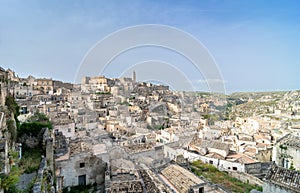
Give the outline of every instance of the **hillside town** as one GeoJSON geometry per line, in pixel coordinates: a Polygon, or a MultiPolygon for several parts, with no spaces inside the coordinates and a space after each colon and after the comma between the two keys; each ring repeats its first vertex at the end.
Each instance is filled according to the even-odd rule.
{"type": "Polygon", "coordinates": [[[81,83],[67,83],[49,78],[36,78],[30,75],[26,78],[20,78],[13,70],[0,68],[0,92],[1,106],[0,110],[1,192],[12,192],[17,189],[23,192],[46,193],[78,192],[137,193],[153,193],[164,192],[168,193],[239,192],[261,192],[265,193],[276,192],[300,192],[300,91],[287,91],[225,94],[204,92],[178,91],[171,90],[168,86],[138,81],[138,72],[132,71],[132,77],[110,78],[103,76],[83,77],[81,83]],[[225,176],[223,180],[219,180],[219,176],[225,176]]]}

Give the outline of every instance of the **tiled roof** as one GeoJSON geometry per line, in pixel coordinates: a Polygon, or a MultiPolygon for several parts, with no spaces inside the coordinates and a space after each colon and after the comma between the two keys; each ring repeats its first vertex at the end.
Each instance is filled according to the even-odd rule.
{"type": "Polygon", "coordinates": [[[274,164],[269,170],[265,178],[269,182],[286,188],[292,190],[296,192],[300,192],[300,172],[291,170],[284,168],[278,166],[274,164]]]}
{"type": "Polygon", "coordinates": [[[192,140],[190,144],[191,145],[192,145],[204,148],[212,148],[222,150],[229,150],[229,145],[226,143],[222,143],[224,142],[214,140],[210,141],[209,140],[205,140],[198,138],[199,137],[195,135],[192,140]]]}
{"type": "Polygon", "coordinates": [[[296,136],[296,135],[291,134],[281,140],[281,143],[284,143],[286,145],[298,148],[300,148],[300,136],[296,136]]]}

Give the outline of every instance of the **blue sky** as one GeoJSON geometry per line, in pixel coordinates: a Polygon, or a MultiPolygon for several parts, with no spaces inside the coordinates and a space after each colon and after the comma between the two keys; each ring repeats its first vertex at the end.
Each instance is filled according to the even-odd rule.
{"type": "MultiPolygon", "coordinates": [[[[36,77],[52,77],[56,79],[72,82],[81,63],[88,50],[104,37],[117,30],[130,26],[144,24],[160,24],[172,26],[187,32],[197,38],[209,51],[218,65],[224,79],[227,92],[244,91],[287,90],[300,89],[300,53],[300,18],[300,1],[228,1],[215,0],[207,1],[82,1],[29,1],[0,0],[0,65],[5,68],[11,68],[22,77],[27,77],[30,73],[36,77]]],[[[129,68],[133,63],[138,61],[139,57],[131,60],[136,54],[145,60],[143,54],[147,54],[147,59],[153,59],[167,60],[171,58],[169,62],[182,60],[168,51],[157,49],[140,49],[127,54],[115,61],[105,73],[108,77],[120,76],[117,64],[121,64],[129,68]]],[[[193,69],[187,66],[187,60],[179,64],[175,64],[178,68],[182,68],[184,72],[196,84],[197,89],[202,89],[201,82],[202,77],[193,74],[193,69]]]]}

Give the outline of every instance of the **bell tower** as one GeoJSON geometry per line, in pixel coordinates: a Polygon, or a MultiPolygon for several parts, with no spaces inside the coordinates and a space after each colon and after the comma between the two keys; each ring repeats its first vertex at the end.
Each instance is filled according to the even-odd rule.
{"type": "Polygon", "coordinates": [[[133,73],[132,77],[133,83],[136,83],[136,72],[134,70],[133,73]]]}

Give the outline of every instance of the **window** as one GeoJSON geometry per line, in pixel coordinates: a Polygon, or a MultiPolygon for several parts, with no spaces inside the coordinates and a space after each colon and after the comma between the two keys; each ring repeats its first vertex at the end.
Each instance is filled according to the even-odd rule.
{"type": "Polygon", "coordinates": [[[284,158],[283,161],[283,167],[288,168],[290,167],[289,160],[286,158],[284,158]]]}
{"type": "Polygon", "coordinates": [[[200,187],[199,189],[199,193],[204,193],[204,187],[200,187]]]}
{"type": "Polygon", "coordinates": [[[71,132],[71,128],[68,128],[68,132],[71,132]]]}
{"type": "Polygon", "coordinates": [[[211,164],[213,164],[213,161],[211,160],[208,162],[211,164]]]}
{"type": "Polygon", "coordinates": [[[231,168],[235,171],[237,170],[237,167],[235,167],[231,168]]]}
{"type": "Polygon", "coordinates": [[[85,167],[85,163],[83,162],[84,163],[80,163],[80,168],[84,168],[85,167]]]}

